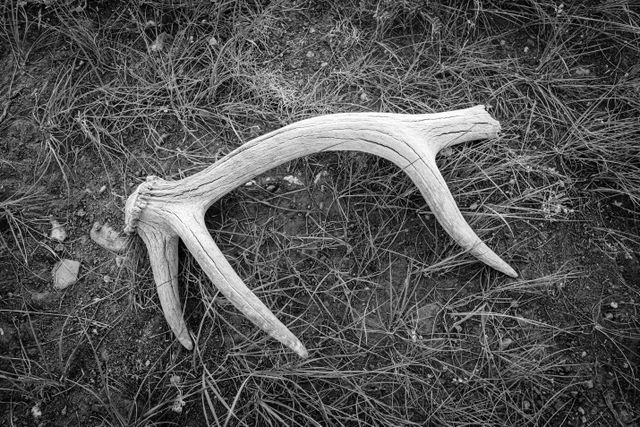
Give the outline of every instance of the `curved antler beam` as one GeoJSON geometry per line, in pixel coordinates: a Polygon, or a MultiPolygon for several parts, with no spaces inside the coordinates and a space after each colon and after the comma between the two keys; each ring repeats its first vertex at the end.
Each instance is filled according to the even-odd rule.
{"type": "Polygon", "coordinates": [[[358,151],[375,154],[391,161],[407,173],[417,186],[442,227],[457,243],[487,265],[511,277],[517,277],[517,273],[479,239],[462,216],[435,162],[435,156],[443,148],[464,142],[496,137],[501,125],[480,106],[443,113],[412,115],[381,113],[352,113],[321,116],[297,122],[252,140],[233,151],[203,171],[178,181],[167,181],[151,176],[128,198],[125,209],[125,232],[131,233],[137,230],[147,247],[163,312],[173,332],[184,347],[191,349],[193,344],[184,320],[179,298],[177,276],[178,264],[177,245],[180,237],[213,283],[230,302],[256,325],[303,357],[309,355],[304,346],[247,287],[235,272],[211,237],[204,223],[204,214],[211,205],[232,190],[255,176],[286,162],[310,154],[328,151],[358,151]]]}

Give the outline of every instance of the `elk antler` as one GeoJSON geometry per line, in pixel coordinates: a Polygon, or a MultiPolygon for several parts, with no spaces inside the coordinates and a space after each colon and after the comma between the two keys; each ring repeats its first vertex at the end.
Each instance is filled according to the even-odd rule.
{"type": "Polygon", "coordinates": [[[442,148],[469,141],[496,137],[501,126],[480,106],[443,113],[412,115],[381,113],[351,113],[320,116],[294,123],[257,138],[241,146],[201,172],[179,181],[168,181],[155,177],[148,177],[127,200],[125,210],[125,232],[131,233],[137,230],[147,247],[161,305],[168,324],[182,345],[192,350],[193,344],[184,320],[178,292],[178,237],[182,240],[212,282],[229,301],[256,325],[303,357],[309,355],[304,346],[247,287],[233,269],[211,237],[204,223],[204,214],[213,203],[232,190],[257,175],[288,161],[310,154],[327,151],[360,151],[375,154],[391,161],[405,171],[415,183],[441,225],[457,243],[487,265],[511,277],[517,277],[517,273],[479,239],[462,216],[435,162],[435,156],[442,148]]]}

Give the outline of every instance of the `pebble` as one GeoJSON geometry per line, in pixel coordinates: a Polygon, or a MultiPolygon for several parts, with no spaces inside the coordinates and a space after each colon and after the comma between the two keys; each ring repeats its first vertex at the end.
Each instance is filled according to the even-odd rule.
{"type": "Polygon", "coordinates": [[[323,170],[316,175],[313,182],[315,186],[322,178],[323,178],[329,175],[328,171],[324,170],[323,170]]]}
{"type": "Polygon", "coordinates": [[[513,344],[513,340],[509,338],[504,338],[504,339],[500,341],[500,349],[503,350],[507,349],[507,348],[513,344]]]}
{"type": "Polygon", "coordinates": [[[68,259],[64,259],[56,263],[52,271],[53,277],[53,285],[55,289],[62,290],[76,283],[78,277],[80,266],[80,262],[68,259]]]}
{"type": "Polygon", "coordinates": [[[52,227],[50,235],[50,238],[58,242],[63,242],[65,241],[67,237],[67,233],[63,226],[56,220],[52,219],[50,220],[52,227]]]}
{"type": "Polygon", "coordinates": [[[580,76],[586,76],[590,75],[591,71],[587,68],[583,67],[577,67],[574,71],[575,75],[580,76]]]}
{"type": "Polygon", "coordinates": [[[614,309],[617,309],[618,307],[618,303],[614,301],[610,303],[610,307],[614,309]]]}
{"type": "Polygon", "coordinates": [[[302,186],[304,186],[304,184],[299,178],[292,175],[288,175],[288,176],[283,177],[283,180],[291,185],[302,186]]]}

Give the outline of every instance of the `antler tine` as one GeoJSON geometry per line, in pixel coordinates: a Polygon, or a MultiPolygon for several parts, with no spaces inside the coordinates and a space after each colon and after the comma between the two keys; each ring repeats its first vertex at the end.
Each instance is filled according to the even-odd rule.
{"type": "Polygon", "coordinates": [[[480,106],[443,113],[415,115],[377,113],[357,113],[322,116],[295,123],[248,142],[203,171],[179,181],[165,181],[152,176],[129,197],[125,211],[126,232],[137,230],[147,246],[164,314],[173,331],[184,346],[191,349],[192,343],[185,325],[177,291],[177,237],[181,238],[216,287],[244,314],[255,324],[303,357],[308,356],[305,347],[242,282],[210,236],[204,223],[204,213],[214,202],[242,183],[267,170],[304,155],[325,151],[362,151],[378,155],[395,163],[412,178],[442,226],[456,242],[484,263],[512,277],[517,277],[517,273],[479,239],[462,216],[435,162],[435,156],[440,149],[458,143],[497,136],[501,126],[480,106]]]}
{"type": "Polygon", "coordinates": [[[304,358],[308,356],[307,350],[297,337],[284,325],[277,318],[264,304],[244,283],[226,259],[209,234],[204,222],[204,211],[200,214],[198,206],[191,209],[183,209],[179,216],[179,223],[175,224],[178,233],[188,249],[211,280],[222,294],[241,312],[253,323],[273,337],[293,350],[300,356],[304,358]]]}

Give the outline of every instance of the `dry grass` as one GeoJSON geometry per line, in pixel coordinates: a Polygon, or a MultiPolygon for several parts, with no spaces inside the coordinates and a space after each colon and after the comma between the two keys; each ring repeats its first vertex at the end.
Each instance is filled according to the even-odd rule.
{"type": "MultiPolygon", "coordinates": [[[[1,287],[0,327],[10,332],[11,351],[0,353],[0,407],[7,408],[7,423],[55,419],[92,425],[552,425],[587,422],[600,425],[638,421],[638,283],[616,267],[615,259],[633,259],[638,249],[637,210],[640,204],[639,95],[640,16],[624,1],[571,7],[536,1],[510,6],[491,1],[433,3],[377,1],[307,3],[231,0],[220,2],[133,2],[125,8],[67,2],[12,1],[2,6],[2,60],[13,67],[18,83],[35,73],[44,83],[7,113],[0,125],[7,153],[20,141],[15,122],[26,119],[37,132],[30,167],[12,156],[0,162],[0,178],[20,182],[20,191],[0,189],[1,263],[12,266],[14,281],[1,287]],[[80,205],[92,215],[116,218],[131,187],[151,174],[175,179],[197,171],[249,139],[293,121],[324,113],[371,110],[420,113],[465,107],[485,103],[504,128],[500,138],[445,150],[437,161],[463,213],[479,236],[520,269],[522,277],[512,281],[484,268],[459,249],[438,227],[411,181],[395,166],[372,156],[348,153],[314,156],[292,162],[231,193],[212,208],[207,219],[211,233],[240,276],[310,350],[311,358],[301,361],[243,319],[216,290],[188,253],[181,253],[180,279],[197,348],[189,354],[173,343],[164,323],[148,328],[160,311],[142,250],[116,269],[110,257],[91,251],[84,276],[89,291],[70,291],[54,306],[36,307],[28,297],[34,288],[32,264],[65,255],[82,256],[88,246],[78,240],[62,253],[46,248],[46,214],[66,212],[71,225],[80,205]],[[438,303],[431,331],[420,331],[419,308],[438,303]],[[107,183],[107,193],[93,192],[89,204],[73,196],[95,182],[107,183]],[[280,178],[295,173],[306,185],[292,187],[280,178]],[[52,194],[63,203],[63,209],[48,208],[52,194]]],[[[1,92],[4,102],[13,102],[13,87],[1,92]]]]}

